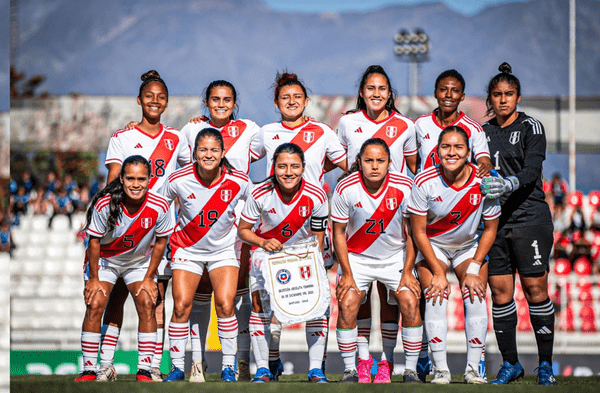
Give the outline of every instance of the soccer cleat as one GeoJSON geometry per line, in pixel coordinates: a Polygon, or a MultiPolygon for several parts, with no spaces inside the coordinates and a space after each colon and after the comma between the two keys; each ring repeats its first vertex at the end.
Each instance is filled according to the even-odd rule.
{"type": "Polygon", "coordinates": [[[104,365],[106,366],[101,366],[101,367],[97,373],[97,377],[96,380],[101,382],[110,381],[116,381],[117,377],[117,373],[116,370],[113,365],[104,365]]]}
{"type": "Polygon", "coordinates": [[[393,363],[387,361],[387,360],[383,360],[377,364],[378,370],[374,379],[372,383],[391,383],[391,373],[393,369],[393,363]]]}
{"type": "Polygon", "coordinates": [[[222,369],[221,374],[221,381],[224,382],[235,382],[237,381],[236,376],[236,374],[232,366],[226,366],[222,369]]]}
{"type": "Polygon", "coordinates": [[[81,372],[78,378],[75,379],[75,382],[83,382],[92,381],[96,380],[96,372],[90,370],[86,370],[82,372],[81,372]]]}
{"type": "Polygon", "coordinates": [[[368,360],[364,360],[359,357],[358,360],[357,372],[358,376],[358,383],[371,383],[371,369],[374,363],[373,359],[370,354],[368,360]]]}
{"type": "Polygon", "coordinates": [[[152,367],[151,372],[152,378],[154,382],[161,382],[163,381],[163,377],[159,367],[152,367]]]}
{"type": "Polygon", "coordinates": [[[425,356],[427,357],[420,358],[418,359],[417,368],[417,373],[419,378],[422,382],[426,382],[426,378],[431,372],[433,367],[430,359],[429,356],[425,356]]]}
{"type": "Polygon", "coordinates": [[[151,372],[148,370],[139,369],[136,374],[136,381],[141,382],[154,382],[151,372]]]}
{"type": "Polygon", "coordinates": [[[267,368],[263,367],[260,367],[256,372],[254,377],[251,381],[256,383],[260,383],[269,382],[273,380],[273,374],[267,368]]]}
{"type": "Polygon", "coordinates": [[[353,370],[345,370],[343,375],[341,379],[337,382],[352,382],[356,383],[359,382],[359,377],[356,369],[351,369],[353,370]]]}
{"type": "Polygon", "coordinates": [[[248,361],[244,359],[240,359],[239,361],[238,359],[238,381],[242,381],[247,382],[251,380],[250,374],[250,370],[248,361]]]}
{"type": "Polygon", "coordinates": [[[205,370],[206,372],[205,364],[201,361],[203,360],[193,360],[193,361],[190,374],[189,382],[195,382],[200,383],[205,382],[205,370]]]}
{"type": "Polygon", "coordinates": [[[468,364],[464,375],[464,379],[465,383],[470,384],[486,384],[487,382],[485,379],[480,376],[478,370],[476,370],[471,366],[473,365],[468,364]]]}
{"type": "Polygon", "coordinates": [[[556,385],[557,383],[553,373],[552,367],[547,361],[543,361],[540,366],[535,369],[537,372],[537,378],[538,384],[543,385],[556,385]]]}
{"type": "Polygon", "coordinates": [[[434,367],[433,369],[434,379],[430,382],[433,384],[450,384],[451,380],[451,375],[449,371],[449,370],[438,369],[434,367]]]}
{"type": "Polygon", "coordinates": [[[417,372],[413,370],[405,369],[403,376],[403,382],[406,383],[422,383],[422,382],[419,378],[417,372]]]}
{"type": "Polygon", "coordinates": [[[511,365],[508,361],[504,361],[502,366],[497,375],[495,380],[494,380],[489,383],[494,385],[499,384],[507,384],[513,381],[516,381],[520,378],[524,376],[524,371],[519,361],[515,365],[511,365]]]}
{"type": "Polygon", "coordinates": [[[318,368],[314,368],[308,371],[308,381],[310,382],[323,383],[328,383],[329,381],[323,372],[322,369],[318,368]]]}
{"type": "Polygon", "coordinates": [[[283,363],[279,357],[277,360],[273,361],[269,361],[269,371],[271,372],[273,381],[278,381],[284,370],[284,366],[283,363]]]}
{"type": "Polygon", "coordinates": [[[185,376],[184,372],[177,367],[173,365],[171,365],[171,370],[167,377],[165,378],[164,378],[163,382],[183,381],[185,380],[185,376]]]}

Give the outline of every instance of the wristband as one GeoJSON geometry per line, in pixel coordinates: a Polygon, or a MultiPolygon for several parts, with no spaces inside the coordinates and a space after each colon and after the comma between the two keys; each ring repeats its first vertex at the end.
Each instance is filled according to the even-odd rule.
{"type": "Polygon", "coordinates": [[[478,275],[479,271],[480,271],[481,265],[476,263],[475,261],[472,261],[467,268],[466,273],[467,274],[471,274],[478,275]]]}

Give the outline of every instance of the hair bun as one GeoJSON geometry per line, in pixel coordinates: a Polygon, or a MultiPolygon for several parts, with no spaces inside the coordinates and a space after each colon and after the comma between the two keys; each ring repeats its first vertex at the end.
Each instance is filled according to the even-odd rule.
{"type": "Polygon", "coordinates": [[[160,74],[155,70],[149,70],[149,71],[145,73],[141,76],[141,80],[144,81],[148,80],[149,79],[161,79],[160,74]]]}
{"type": "Polygon", "coordinates": [[[512,69],[510,65],[506,62],[504,62],[499,66],[498,70],[502,73],[512,74],[512,69]]]}
{"type": "Polygon", "coordinates": [[[283,72],[282,74],[277,75],[277,85],[281,86],[288,82],[298,82],[298,78],[296,74],[294,73],[283,72]]]}

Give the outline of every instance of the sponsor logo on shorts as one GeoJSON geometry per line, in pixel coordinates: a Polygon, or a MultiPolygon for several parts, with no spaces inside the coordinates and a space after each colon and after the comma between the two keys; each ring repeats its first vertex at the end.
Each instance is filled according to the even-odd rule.
{"type": "Polygon", "coordinates": [[[307,266],[303,266],[299,267],[300,271],[301,278],[305,280],[309,280],[311,276],[311,269],[310,265],[305,265],[307,266]]]}
{"type": "Polygon", "coordinates": [[[286,269],[282,269],[277,272],[276,277],[277,279],[280,284],[286,284],[290,281],[291,277],[291,273],[287,270],[286,269]]]}

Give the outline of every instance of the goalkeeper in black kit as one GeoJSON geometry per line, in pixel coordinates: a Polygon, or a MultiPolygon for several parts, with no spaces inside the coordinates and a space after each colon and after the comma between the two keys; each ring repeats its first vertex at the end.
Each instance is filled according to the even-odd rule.
{"type": "Polygon", "coordinates": [[[518,271],[528,308],[537,343],[540,367],[536,368],[538,383],[542,385],[556,385],[552,369],[552,360],[555,318],[553,305],[548,294],[549,259],[553,241],[553,227],[551,214],[542,186],[542,164],[545,158],[546,140],[544,129],[540,122],[515,109],[521,98],[520,82],[511,72],[510,64],[504,63],[499,67],[500,73],[492,78],[488,86],[487,104],[489,112],[496,116],[482,126],[487,138],[492,164],[500,176],[483,178],[481,188],[487,198],[500,198],[502,211],[496,239],[489,253],[489,282],[492,293],[494,330],[503,362],[496,379],[490,384],[505,384],[523,377],[524,371],[518,359],[516,341],[517,309],[514,299],[515,275],[518,271]]]}

